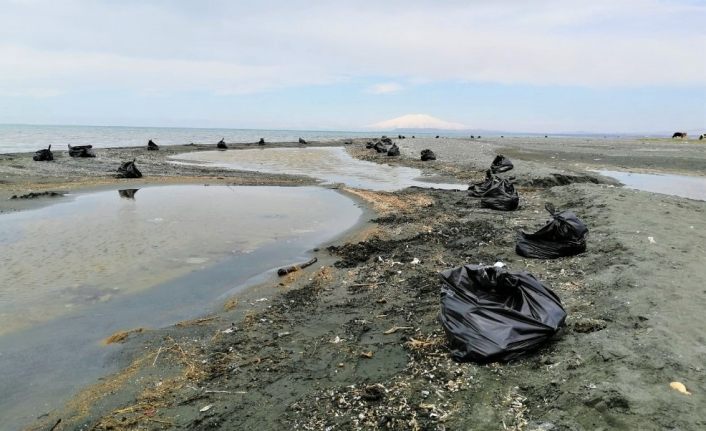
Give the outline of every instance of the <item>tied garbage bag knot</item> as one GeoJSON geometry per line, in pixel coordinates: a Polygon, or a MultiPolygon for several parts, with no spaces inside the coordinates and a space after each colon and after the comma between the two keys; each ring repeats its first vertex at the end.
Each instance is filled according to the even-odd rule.
{"type": "Polygon", "coordinates": [[[564,211],[558,212],[551,203],[547,203],[545,207],[552,217],[543,228],[534,233],[519,232],[516,242],[516,253],[525,257],[543,259],[549,259],[580,254],[586,250],[586,241],[589,230],[582,220],[578,218],[576,214],[570,211],[564,211]]]}
{"type": "Polygon", "coordinates": [[[566,314],[557,295],[528,272],[512,272],[502,267],[492,266],[467,265],[441,272],[441,307],[439,321],[447,335],[452,351],[452,357],[458,361],[472,361],[482,363],[510,360],[539,347],[550,339],[564,326],[566,314]]]}
{"type": "Polygon", "coordinates": [[[513,169],[514,165],[509,159],[502,155],[497,155],[491,164],[491,168],[490,168],[493,173],[499,173],[506,172],[513,169]]]}

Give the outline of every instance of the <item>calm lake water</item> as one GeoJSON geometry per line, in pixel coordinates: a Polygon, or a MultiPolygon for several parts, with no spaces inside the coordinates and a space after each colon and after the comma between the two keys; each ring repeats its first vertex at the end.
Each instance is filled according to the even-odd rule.
{"type": "Polygon", "coordinates": [[[649,174],[602,170],[598,172],[602,175],[608,176],[616,179],[629,188],[657,193],[665,194],[706,201],[706,177],[674,175],[672,174],[649,174]]]}
{"type": "Polygon", "coordinates": [[[136,146],[144,146],[150,138],[160,145],[180,145],[192,143],[201,144],[214,144],[223,138],[230,143],[240,143],[257,142],[261,137],[270,142],[296,142],[300,136],[309,141],[318,141],[356,137],[365,137],[375,135],[370,133],[339,131],[295,131],[283,130],[180,128],[146,127],[79,126],[7,125],[0,125],[0,153],[29,152],[52,145],[54,149],[65,150],[68,143],[73,146],[90,144],[97,148],[136,146]]]}
{"type": "Polygon", "coordinates": [[[119,346],[103,346],[100,341],[116,331],[140,327],[160,327],[197,316],[221,304],[224,297],[242,287],[248,280],[272,269],[307,259],[306,251],[337,236],[357,223],[363,211],[351,200],[332,190],[315,187],[241,187],[180,185],[151,187],[121,192],[114,190],[75,195],[44,208],[0,215],[0,416],[3,429],[16,429],[45,412],[60,405],[76,390],[112,370],[108,358],[119,346]]]}
{"type": "Polygon", "coordinates": [[[376,163],[360,160],[353,157],[342,147],[315,147],[313,148],[279,148],[193,152],[174,157],[181,162],[204,163],[216,166],[238,170],[309,176],[329,184],[340,183],[353,187],[374,190],[392,191],[412,186],[451,189],[465,189],[468,185],[458,184],[434,183],[422,181],[422,172],[417,169],[376,163]]]}

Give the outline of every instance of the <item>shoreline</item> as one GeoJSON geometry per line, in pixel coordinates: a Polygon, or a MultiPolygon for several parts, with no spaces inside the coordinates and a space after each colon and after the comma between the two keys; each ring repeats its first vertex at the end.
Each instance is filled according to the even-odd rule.
{"type": "MultiPolygon", "coordinates": [[[[706,232],[703,202],[612,187],[615,183],[575,168],[569,161],[551,166],[536,159],[524,161],[519,154],[512,156],[522,201],[520,210],[504,214],[482,209],[462,192],[412,188],[396,192],[356,192],[377,211],[376,218],[318,253],[320,262],[282,282],[267,280],[259,287],[276,293],[269,301],[257,303],[243,296],[234,308],[217,313],[215,319],[196,321],[129,337],[119,356],[127,368],[82,391],[67,407],[51,413],[29,429],[44,429],[62,419],[56,429],[133,429],[137,424],[147,429],[280,428],[288,424],[302,429],[343,428],[441,429],[446,428],[502,429],[607,428],[615,429],[694,428],[706,423],[704,413],[694,408],[704,401],[706,385],[697,338],[703,322],[697,311],[705,305],[699,289],[706,276],[701,260],[706,232]],[[465,263],[491,263],[500,259],[514,270],[527,269],[554,288],[570,315],[563,336],[532,354],[506,364],[458,364],[448,359],[444,335],[436,321],[438,299],[436,275],[440,270],[465,263]],[[518,229],[534,230],[544,222],[543,201],[574,210],[590,225],[589,250],[583,255],[551,261],[526,260],[513,254],[514,232],[518,229]],[[693,394],[687,397],[669,389],[669,381],[682,380],[693,394]],[[646,235],[657,239],[651,246],[646,235]]],[[[417,167],[462,181],[478,181],[483,175],[481,168],[498,148],[490,145],[463,158],[445,154],[435,139],[399,140],[404,156],[394,161],[367,151],[356,141],[350,153],[367,160],[417,167]],[[435,149],[441,160],[427,165],[411,158],[418,143],[435,149]]],[[[667,151],[662,168],[671,168],[667,151]]]]}

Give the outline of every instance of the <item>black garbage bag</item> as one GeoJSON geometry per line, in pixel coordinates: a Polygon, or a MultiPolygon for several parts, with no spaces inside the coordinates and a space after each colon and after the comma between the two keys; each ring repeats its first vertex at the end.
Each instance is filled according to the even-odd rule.
{"type": "Polygon", "coordinates": [[[260,138],[259,142],[258,140],[258,145],[265,145],[265,142],[264,138],[260,138]]]}
{"type": "Polygon", "coordinates": [[[69,154],[71,157],[88,158],[96,157],[96,156],[92,149],[92,145],[74,146],[68,145],[69,154]]]}
{"type": "Polygon", "coordinates": [[[307,141],[300,137],[298,140],[299,144],[307,144],[307,141]]]}
{"type": "Polygon", "coordinates": [[[512,211],[518,208],[519,204],[519,196],[514,186],[510,181],[503,179],[497,179],[481,197],[481,207],[504,211],[512,211]]]}
{"type": "Polygon", "coordinates": [[[118,168],[116,178],[141,178],[142,174],[137,167],[134,160],[122,163],[120,167],[118,168]]]}
{"type": "Polygon", "coordinates": [[[459,361],[474,361],[478,362],[507,361],[536,348],[556,334],[564,324],[566,314],[557,295],[528,272],[512,272],[502,268],[490,266],[467,265],[441,272],[441,308],[439,320],[446,333],[451,345],[453,358],[459,361]]]}
{"type": "Polygon", "coordinates": [[[510,170],[514,167],[512,163],[509,159],[502,155],[497,155],[491,164],[491,171],[494,173],[500,173],[505,172],[510,170]]]}
{"type": "Polygon", "coordinates": [[[433,151],[429,149],[425,149],[421,151],[421,161],[437,160],[436,159],[436,157],[433,151]]]}
{"type": "Polygon", "coordinates": [[[387,154],[389,156],[399,156],[400,154],[400,152],[399,148],[396,144],[392,144],[392,146],[388,149],[387,154]]]}
{"type": "Polygon", "coordinates": [[[371,141],[368,141],[366,144],[365,148],[367,149],[371,149],[374,148],[375,144],[371,141]]]}
{"type": "Polygon", "coordinates": [[[387,153],[388,149],[388,147],[382,142],[377,142],[374,146],[373,148],[379,153],[387,153]]]}
{"type": "Polygon", "coordinates": [[[222,138],[217,144],[217,149],[226,149],[228,148],[226,142],[222,138]]]}
{"type": "Polygon", "coordinates": [[[587,226],[572,211],[565,211],[557,212],[552,204],[548,203],[544,206],[552,217],[543,228],[534,233],[519,232],[516,242],[516,253],[525,257],[543,259],[549,259],[580,254],[586,250],[586,240],[588,232],[587,226]]]}
{"type": "Polygon", "coordinates": [[[157,151],[159,150],[159,146],[150,139],[148,142],[147,147],[148,150],[151,151],[157,151]]]}
{"type": "Polygon", "coordinates": [[[501,180],[494,175],[490,170],[487,170],[485,179],[481,182],[470,185],[468,191],[469,196],[476,197],[481,197],[494,185],[501,181],[501,180]]]}
{"type": "Polygon", "coordinates": [[[43,149],[36,151],[33,157],[34,162],[35,161],[54,161],[53,154],[51,151],[51,144],[47,149],[43,149]]]}
{"type": "Polygon", "coordinates": [[[392,143],[392,139],[386,136],[382,136],[380,140],[383,144],[391,145],[392,143]]]}

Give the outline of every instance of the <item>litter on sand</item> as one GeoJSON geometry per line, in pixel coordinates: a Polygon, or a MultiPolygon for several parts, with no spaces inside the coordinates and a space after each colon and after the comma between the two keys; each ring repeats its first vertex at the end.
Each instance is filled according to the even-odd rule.
{"type": "Polygon", "coordinates": [[[51,151],[51,144],[47,149],[43,149],[36,151],[33,157],[34,162],[35,161],[53,161],[54,159],[53,154],[51,151]]]}
{"type": "Polygon", "coordinates": [[[549,259],[580,254],[586,250],[586,239],[588,232],[587,226],[572,211],[564,211],[558,212],[551,203],[547,203],[544,208],[551,214],[551,219],[541,229],[534,233],[519,232],[516,242],[516,251],[520,256],[542,259],[549,259]]]}
{"type": "Polygon", "coordinates": [[[501,179],[492,184],[488,190],[481,196],[481,207],[504,211],[513,211],[519,207],[519,196],[513,184],[509,180],[501,179]]]}
{"type": "Polygon", "coordinates": [[[142,174],[137,167],[135,163],[135,159],[132,161],[125,162],[118,168],[116,178],[141,178],[142,174]]]}
{"type": "Polygon", "coordinates": [[[497,155],[491,164],[491,168],[490,168],[493,173],[500,173],[508,171],[513,169],[514,167],[513,163],[509,159],[502,155],[497,155]]]}
{"type": "Polygon", "coordinates": [[[535,349],[553,337],[565,323],[566,314],[557,295],[528,272],[513,272],[493,266],[468,265],[441,272],[441,308],[439,320],[449,339],[454,359],[460,361],[488,362],[509,360],[535,349]]]}

